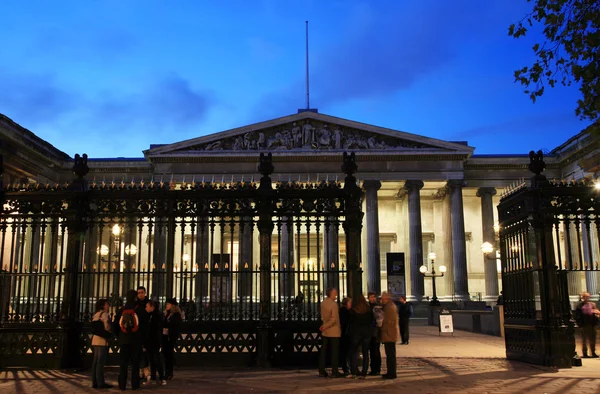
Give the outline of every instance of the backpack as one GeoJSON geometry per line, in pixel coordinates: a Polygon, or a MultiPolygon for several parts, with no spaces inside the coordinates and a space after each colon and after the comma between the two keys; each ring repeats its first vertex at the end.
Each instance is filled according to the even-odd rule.
{"type": "Polygon", "coordinates": [[[414,313],[413,305],[411,303],[407,303],[409,310],[409,317],[412,318],[414,313]]]}
{"type": "Polygon", "coordinates": [[[128,334],[137,332],[139,328],[139,320],[137,315],[134,309],[125,309],[122,311],[122,315],[119,322],[120,327],[122,332],[128,334]]]}
{"type": "Polygon", "coordinates": [[[381,306],[377,306],[373,308],[373,313],[375,318],[376,326],[378,327],[382,327],[384,318],[384,312],[382,307],[381,306]]]}

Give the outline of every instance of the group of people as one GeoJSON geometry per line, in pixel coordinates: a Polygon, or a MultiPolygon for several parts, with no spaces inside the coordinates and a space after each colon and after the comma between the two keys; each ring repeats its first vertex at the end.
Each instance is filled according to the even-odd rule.
{"type": "Polygon", "coordinates": [[[166,385],[166,381],[173,378],[174,360],[174,347],[178,336],[182,315],[175,298],[166,300],[165,311],[161,313],[157,302],[148,299],[145,287],[141,286],[136,290],[131,289],[127,292],[125,305],[119,309],[114,318],[110,318],[108,301],[104,299],[98,300],[96,304],[96,311],[92,320],[92,345],[93,349],[92,384],[93,388],[112,388],[104,379],[104,368],[107,358],[109,341],[112,336],[116,337],[120,348],[120,367],[118,379],[119,389],[126,390],[129,364],[132,368],[131,386],[133,390],[139,389],[141,384],[147,384],[155,380],[160,385],[166,385]]]}
{"type": "Polygon", "coordinates": [[[339,307],[336,301],[338,294],[337,289],[329,288],[326,293],[327,298],[321,303],[321,316],[323,324],[320,328],[323,341],[319,357],[319,376],[336,378],[343,377],[363,379],[368,375],[375,376],[381,376],[385,379],[396,379],[396,343],[401,340],[403,345],[409,345],[409,322],[412,315],[412,305],[406,301],[405,297],[399,297],[399,307],[388,293],[384,291],[378,301],[376,293],[369,292],[367,299],[362,295],[356,299],[344,298],[339,307]],[[387,370],[385,374],[381,375],[382,362],[381,353],[381,343],[384,346],[387,370]],[[328,374],[325,368],[328,355],[331,361],[331,374],[328,374]],[[358,368],[359,353],[362,353],[362,369],[358,368]]]}

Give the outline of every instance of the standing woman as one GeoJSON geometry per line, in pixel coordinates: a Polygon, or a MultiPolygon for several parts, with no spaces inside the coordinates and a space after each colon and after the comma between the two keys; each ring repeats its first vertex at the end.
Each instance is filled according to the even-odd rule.
{"type": "Polygon", "coordinates": [[[113,387],[105,383],[104,374],[104,369],[108,353],[108,340],[111,335],[111,320],[109,314],[109,305],[107,299],[101,299],[96,302],[95,313],[92,319],[92,330],[93,334],[92,341],[93,354],[92,373],[92,387],[101,389],[104,388],[109,389],[113,387]]]}
{"type": "Polygon", "coordinates": [[[363,379],[366,377],[369,365],[369,351],[373,335],[373,329],[374,315],[371,308],[363,295],[361,295],[352,301],[353,306],[350,310],[350,335],[352,343],[351,352],[351,375],[348,376],[349,378],[356,377],[363,379]],[[358,367],[358,355],[359,349],[362,349],[362,370],[359,374],[358,367]]]}
{"type": "Polygon", "coordinates": [[[351,360],[349,363],[349,354],[351,354],[351,341],[349,329],[349,312],[352,307],[352,298],[344,298],[342,301],[339,312],[341,329],[342,330],[340,342],[340,364],[342,368],[344,375],[349,375],[349,364],[351,364],[351,360]]]}
{"type": "Polygon", "coordinates": [[[174,347],[179,336],[179,332],[182,319],[182,315],[175,298],[171,299],[167,299],[166,304],[165,315],[162,339],[162,350],[165,361],[165,375],[169,381],[173,378],[174,358],[174,347]]]}

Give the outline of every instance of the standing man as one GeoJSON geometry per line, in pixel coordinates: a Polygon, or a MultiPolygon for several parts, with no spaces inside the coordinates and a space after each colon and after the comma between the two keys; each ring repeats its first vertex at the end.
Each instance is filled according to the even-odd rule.
{"type": "Polygon", "coordinates": [[[321,317],[323,324],[320,328],[322,335],[322,346],[320,350],[319,367],[319,377],[327,377],[328,375],[325,369],[327,354],[329,349],[331,355],[331,362],[332,370],[331,377],[334,378],[344,377],[339,372],[338,368],[339,356],[339,349],[341,333],[341,328],[339,316],[339,307],[336,302],[338,293],[336,288],[328,288],[326,291],[327,298],[321,302],[321,317]]]}
{"type": "Polygon", "coordinates": [[[397,375],[396,370],[396,343],[399,339],[398,312],[396,305],[391,300],[391,296],[386,292],[382,292],[381,301],[383,305],[384,317],[381,332],[381,341],[384,345],[386,357],[387,373],[381,377],[384,379],[396,379],[397,375]]]}
{"type": "Polygon", "coordinates": [[[405,296],[400,296],[399,299],[400,305],[399,312],[399,316],[400,332],[402,341],[402,345],[409,345],[409,325],[410,319],[413,314],[413,308],[411,303],[407,302],[405,296]]]}
{"type": "Polygon", "coordinates": [[[595,327],[598,320],[599,311],[594,303],[590,301],[590,293],[584,292],[581,296],[582,301],[578,305],[576,309],[576,318],[578,326],[582,329],[582,347],[583,357],[586,358],[590,357],[588,353],[588,343],[591,350],[591,357],[595,358],[598,357],[595,350],[596,340],[596,331],[595,327]]]}
{"type": "Polygon", "coordinates": [[[140,309],[145,309],[147,301],[148,302],[149,301],[147,297],[147,291],[145,287],[140,285],[137,289],[137,295],[136,308],[140,306],[140,309]]]}
{"type": "Polygon", "coordinates": [[[382,310],[382,306],[377,302],[377,298],[375,292],[368,292],[368,300],[375,319],[373,323],[373,336],[371,341],[369,354],[371,358],[370,363],[371,372],[368,374],[371,376],[376,376],[380,375],[381,367],[381,354],[380,350],[381,344],[381,327],[377,321],[377,317],[381,320],[382,310]]]}

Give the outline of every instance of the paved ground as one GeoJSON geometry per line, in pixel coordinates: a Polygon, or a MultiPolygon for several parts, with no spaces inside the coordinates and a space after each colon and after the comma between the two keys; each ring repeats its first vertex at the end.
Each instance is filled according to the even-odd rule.
{"type": "MultiPolygon", "coordinates": [[[[313,393],[333,391],[380,393],[396,392],[425,394],[432,393],[600,393],[600,359],[584,359],[584,367],[558,371],[504,360],[504,339],[462,332],[458,332],[453,336],[440,337],[434,327],[415,327],[410,346],[398,346],[398,380],[385,382],[381,378],[371,377],[364,381],[341,379],[328,379],[318,378],[314,370],[265,370],[247,369],[215,370],[179,370],[175,379],[165,387],[150,386],[142,391],[161,393],[275,393],[280,392],[313,393]]],[[[51,371],[10,371],[0,371],[0,393],[38,394],[54,392],[69,393],[96,392],[90,388],[90,379],[86,374],[51,371]]],[[[114,383],[116,379],[116,368],[107,368],[108,381],[114,383]]]]}

